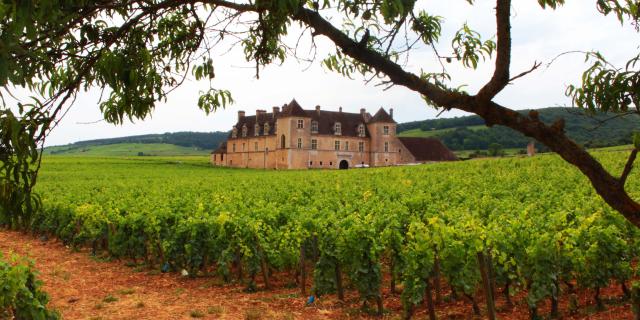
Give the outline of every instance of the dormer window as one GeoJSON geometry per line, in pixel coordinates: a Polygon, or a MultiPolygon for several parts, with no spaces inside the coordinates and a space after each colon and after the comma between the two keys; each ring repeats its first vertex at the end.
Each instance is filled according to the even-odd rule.
{"type": "Polygon", "coordinates": [[[361,137],[365,137],[365,129],[363,124],[360,124],[358,127],[358,136],[361,137]]]}
{"type": "Polygon", "coordinates": [[[254,136],[259,136],[260,134],[260,128],[259,124],[256,123],[254,126],[254,136]]]}
{"type": "Polygon", "coordinates": [[[302,119],[298,119],[297,122],[297,128],[299,129],[303,129],[304,127],[304,120],[302,119]]]}
{"type": "Polygon", "coordinates": [[[242,137],[246,137],[247,135],[248,130],[246,126],[246,125],[247,124],[243,125],[242,130],[242,137]]]}
{"type": "Polygon", "coordinates": [[[267,135],[268,135],[270,130],[270,127],[268,123],[265,123],[264,126],[264,133],[262,134],[267,135]]]}
{"type": "Polygon", "coordinates": [[[314,120],[311,123],[311,133],[318,133],[318,122],[314,120]]]}
{"type": "Polygon", "coordinates": [[[341,127],[341,123],[337,122],[334,125],[334,134],[337,135],[341,135],[342,133],[341,127]]]}
{"type": "Polygon", "coordinates": [[[237,131],[238,131],[236,127],[233,127],[232,132],[232,138],[237,138],[237,131]]]}

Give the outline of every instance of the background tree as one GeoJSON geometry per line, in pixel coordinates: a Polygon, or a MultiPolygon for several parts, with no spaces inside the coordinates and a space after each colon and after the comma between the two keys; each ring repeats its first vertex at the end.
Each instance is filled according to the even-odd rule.
{"type": "MultiPolygon", "coordinates": [[[[98,88],[104,93],[99,105],[106,121],[119,124],[125,119],[143,119],[153,111],[155,102],[162,100],[191,73],[198,79],[212,79],[215,75],[210,50],[231,38],[244,48],[246,59],[255,63],[257,77],[261,66],[289,58],[293,51],[284,44],[283,38],[293,32],[300,37],[326,37],[335,44],[335,52],[323,59],[323,66],[347,76],[358,74],[390,86],[403,86],[420,94],[430,106],[444,110],[454,108],[479,115],[487,125],[503,125],[542,142],[583,173],[606,202],[621,213],[633,224],[640,227],[640,204],[629,197],[624,186],[637,152],[634,148],[622,174],[614,176],[586,151],[566,136],[562,118],[549,126],[540,120],[536,112],[523,115],[495,102],[493,98],[511,82],[537,69],[541,64],[536,64],[529,70],[516,75],[511,74],[511,0],[496,0],[496,41],[488,40],[465,24],[453,35],[451,54],[441,55],[435,48],[442,38],[442,18],[417,8],[414,0],[308,0],[262,0],[246,1],[206,0],[54,0],[26,1],[4,0],[0,5],[0,81],[2,96],[10,95],[16,86],[27,88],[36,96],[32,102],[23,101],[16,114],[5,104],[0,113],[0,138],[2,210],[16,216],[16,223],[28,223],[28,212],[38,205],[31,191],[36,180],[39,157],[36,149],[42,146],[48,132],[55,127],[80,90],[98,88]],[[450,79],[443,62],[456,62],[474,70],[483,61],[495,57],[495,69],[492,77],[477,93],[467,93],[449,86],[450,79]],[[433,48],[436,60],[443,66],[441,70],[412,73],[399,64],[419,43],[433,48]]],[[[594,64],[583,74],[583,84],[568,87],[567,93],[580,108],[613,112],[637,113],[640,106],[639,55],[635,54],[624,68],[616,68],[597,52],[586,55],[594,64]]],[[[638,2],[634,0],[596,0],[595,5],[603,15],[613,15],[622,23],[631,23],[638,27],[639,15],[638,2]]],[[[208,113],[231,102],[230,92],[211,86],[199,99],[198,106],[208,113]]],[[[555,9],[565,0],[537,0],[542,7],[555,9]]]]}

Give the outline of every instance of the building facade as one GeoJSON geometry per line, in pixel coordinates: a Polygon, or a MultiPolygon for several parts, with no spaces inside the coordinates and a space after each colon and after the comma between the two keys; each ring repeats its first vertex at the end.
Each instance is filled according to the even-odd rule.
{"type": "Polygon", "coordinates": [[[415,155],[411,148],[416,146],[416,140],[408,148],[403,139],[396,136],[396,123],[393,119],[393,108],[388,114],[382,107],[373,117],[362,108],[359,113],[342,112],[342,107],[337,111],[324,111],[318,106],[313,110],[305,110],[294,100],[282,107],[274,107],[271,113],[261,110],[256,110],[256,115],[246,116],[244,111],[238,111],[238,122],[234,125],[227,141],[211,154],[211,161],[213,165],[246,168],[285,169],[325,168],[344,169],[355,167],[374,167],[430,161],[455,160],[455,156],[438,141],[434,139],[424,139],[424,147],[435,148],[438,156],[427,160],[415,155]]]}

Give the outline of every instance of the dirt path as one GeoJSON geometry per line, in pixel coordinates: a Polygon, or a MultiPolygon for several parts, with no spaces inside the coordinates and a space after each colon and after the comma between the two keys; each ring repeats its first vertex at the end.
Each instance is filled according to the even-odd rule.
{"type": "Polygon", "coordinates": [[[336,314],[337,310],[324,309],[320,306],[312,307],[305,307],[305,297],[300,297],[297,289],[281,289],[251,294],[242,293],[243,287],[236,285],[222,285],[214,279],[188,279],[175,274],[151,274],[147,271],[136,272],[133,268],[125,266],[123,261],[101,262],[94,259],[86,252],[73,252],[57,241],[52,240],[44,242],[30,236],[15,232],[0,230],[0,251],[6,255],[11,252],[27,256],[33,259],[40,274],[39,278],[44,281],[44,288],[51,296],[51,306],[60,311],[65,319],[190,319],[194,318],[217,319],[323,319],[341,317],[336,314]]]}
{"type": "MultiPolygon", "coordinates": [[[[60,311],[65,319],[251,319],[331,319],[360,318],[381,319],[363,315],[357,311],[360,305],[355,291],[347,293],[347,303],[342,304],[330,295],[309,307],[305,306],[306,297],[301,296],[297,288],[284,288],[287,282],[286,275],[279,275],[277,289],[252,293],[243,292],[244,286],[224,284],[217,278],[185,278],[175,273],[165,274],[127,267],[125,261],[103,262],[91,257],[88,251],[74,252],[56,240],[42,241],[30,235],[0,229],[0,251],[6,256],[12,252],[32,258],[40,273],[39,277],[44,283],[44,288],[51,296],[50,306],[60,311]]],[[[628,319],[632,317],[628,302],[608,305],[605,312],[592,313],[593,302],[587,292],[581,292],[579,299],[582,310],[580,314],[573,316],[564,315],[564,319],[592,319],[596,320],[628,319]]],[[[439,319],[473,319],[469,304],[459,301],[445,303],[436,307],[439,319]]],[[[523,292],[515,299],[519,302],[511,310],[499,307],[504,303],[500,297],[497,303],[500,320],[529,319],[523,292]]],[[[398,295],[392,295],[383,288],[384,307],[391,311],[383,319],[400,319],[402,307],[398,295]]],[[[613,285],[602,290],[603,298],[621,296],[619,286],[613,285]]],[[[539,307],[542,315],[549,313],[549,304],[545,303],[539,307]]],[[[415,319],[427,318],[423,307],[415,315],[415,319]]],[[[561,310],[566,310],[566,295],[561,300],[561,310]]]]}

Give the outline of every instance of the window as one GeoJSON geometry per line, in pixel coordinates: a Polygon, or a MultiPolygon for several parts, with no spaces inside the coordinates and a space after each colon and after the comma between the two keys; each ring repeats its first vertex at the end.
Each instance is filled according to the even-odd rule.
{"type": "Polygon", "coordinates": [[[334,134],[337,135],[341,135],[341,123],[337,122],[334,125],[334,134]]]}
{"type": "Polygon", "coordinates": [[[260,128],[259,124],[256,123],[254,126],[254,136],[259,136],[260,134],[260,128]]]}
{"type": "Polygon", "coordinates": [[[245,149],[245,143],[243,143],[242,146],[242,150],[244,153],[245,149]]]}
{"type": "Polygon", "coordinates": [[[247,125],[243,125],[242,130],[242,137],[246,137],[247,136],[247,132],[248,130],[246,126],[247,125]]]}
{"type": "Polygon", "coordinates": [[[297,128],[299,129],[303,129],[304,127],[304,120],[300,119],[298,120],[297,121],[297,128]]]}
{"type": "Polygon", "coordinates": [[[333,164],[334,163],[330,162],[329,166],[332,166],[333,164]]]}
{"type": "Polygon", "coordinates": [[[270,130],[270,127],[268,123],[265,123],[264,126],[264,130],[263,135],[268,135],[270,130]]]}
{"type": "Polygon", "coordinates": [[[364,142],[359,142],[358,147],[359,152],[364,152],[364,142]]]}
{"type": "Polygon", "coordinates": [[[358,127],[358,136],[360,137],[364,137],[365,135],[365,131],[363,123],[362,125],[361,123],[358,127]]]}
{"type": "Polygon", "coordinates": [[[284,149],[286,144],[286,140],[285,135],[282,135],[281,138],[281,148],[284,149]]]}
{"type": "Polygon", "coordinates": [[[224,159],[224,154],[221,154],[220,159],[220,161],[223,161],[224,159]]]}
{"type": "Polygon", "coordinates": [[[320,164],[321,167],[323,165],[323,161],[320,161],[319,165],[320,164]]]}
{"type": "Polygon", "coordinates": [[[349,150],[349,142],[347,141],[345,141],[345,145],[344,150],[347,151],[349,150]]]}
{"type": "Polygon", "coordinates": [[[311,142],[311,149],[316,150],[317,150],[318,144],[317,140],[316,139],[312,139],[311,142]]]}
{"type": "Polygon", "coordinates": [[[309,161],[309,166],[312,166],[313,165],[313,161],[309,161]]]}
{"type": "Polygon", "coordinates": [[[318,133],[318,122],[314,120],[314,121],[311,122],[311,132],[314,133],[318,133]]]}
{"type": "Polygon", "coordinates": [[[235,142],[232,146],[232,152],[236,152],[236,145],[235,142]]]}
{"type": "Polygon", "coordinates": [[[334,149],[337,151],[341,150],[340,149],[340,141],[336,140],[335,142],[334,149]]]}
{"type": "Polygon", "coordinates": [[[389,126],[383,126],[383,134],[385,135],[389,135],[389,126]]]}
{"type": "Polygon", "coordinates": [[[233,127],[232,134],[232,138],[237,138],[237,128],[235,127],[233,127]]]}
{"type": "Polygon", "coordinates": [[[297,141],[297,147],[298,149],[302,149],[302,138],[298,138],[297,141]]]}
{"type": "Polygon", "coordinates": [[[385,142],[384,145],[384,152],[389,152],[389,142],[385,142]]]}
{"type": "Polygon", "coordinates": [[[258,151],[258,142],[254,142],[254,151],[258,151]]]}

